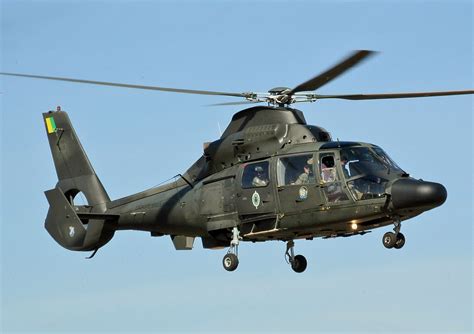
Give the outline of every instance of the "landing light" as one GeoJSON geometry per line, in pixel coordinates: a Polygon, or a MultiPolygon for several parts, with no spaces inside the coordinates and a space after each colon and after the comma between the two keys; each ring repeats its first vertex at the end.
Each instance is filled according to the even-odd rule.
{"type": "Polygon", "coordinates": [[[351,227],[353,230],[357,230],[358,226],[356,222],[354,220],[351,225],[351,227]]]}

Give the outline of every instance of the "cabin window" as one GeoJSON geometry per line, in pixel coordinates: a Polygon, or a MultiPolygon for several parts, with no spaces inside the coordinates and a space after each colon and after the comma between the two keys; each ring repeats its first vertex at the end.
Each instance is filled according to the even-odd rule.
{"type": "Polygon", "coordinates": [[[244,170],[242,176],[242,188],[247,189],[245,188],[250,188],[265,187],[269,184],[270,180],[269,175],[269,164],[268,160],[263,162],[248,164],[244,167],[244,170]]]}
{"type": "Polygon", "coordinates": [[[295,185],[308,184],[315,183],[315,180],[313,168],[313,155],[300,155],[287,157],[279,159],[277,165],[278,186],[291,185],[295,185]]]}

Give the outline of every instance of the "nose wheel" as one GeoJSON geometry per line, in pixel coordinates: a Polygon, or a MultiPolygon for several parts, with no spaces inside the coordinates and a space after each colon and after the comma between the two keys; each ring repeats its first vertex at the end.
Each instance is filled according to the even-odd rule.
{"type": "Polygon", "coordinates": [[[385,233],[382,239],[383,243],[384,246],[389,249],[393,248],[397,249],[401,249],[405,244],[405,236],[400,232],[401,226],[400,220],[395,218],[394,223],[395,227],[394,228],[394,232],[389,232],[385,233]]]}
{"type": "Polygon", "coordinates": [[[237,269],[239,263],[238,256],[238,247],[240,239],[240,233],[237,227],[234,227],[232,231],[232,239],[230,245],[230,247],[227,253],[224,257],[222,262],[223,264],[224,269],[228,271],[233,271],[237,269]]]}
{"type": "Polygon", "coordinates": [[[287,261],[295,272],[300,273],[304,272],[307,267],[307,262],[306,258],[302,255],[294,255],[294,242],[295,241],[291,240],[287,242],[287,247],[285,255],[285,257],[287,261]]]}

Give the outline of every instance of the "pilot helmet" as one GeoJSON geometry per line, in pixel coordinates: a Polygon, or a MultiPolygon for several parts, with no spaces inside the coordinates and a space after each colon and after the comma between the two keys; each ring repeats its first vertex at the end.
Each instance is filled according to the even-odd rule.
{"type": "Polygon", "coordinates": [[[259,173],[263,173],[264,170],[262,166],[256,166],[255,169],[256,172],[259,173]]]}

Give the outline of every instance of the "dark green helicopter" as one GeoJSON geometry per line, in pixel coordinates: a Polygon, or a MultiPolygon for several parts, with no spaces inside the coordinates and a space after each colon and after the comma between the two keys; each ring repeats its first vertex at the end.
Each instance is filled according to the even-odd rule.
{"type": "Polygon", "coordinates": [[[306,257],[294,254],[294,239],[346,237],[368,233],[371,229],[392,225],[394,232],[384,233],[383,243],[386,248],[403,248],[406,237],[400,232],[401,222],[443,204],[448,193],[442,184],[413,179],[402,169],[378,146],[361,142],[333,141],[328,131],[320,127],[307,124],[302,112],[289,106],[297,102],[312,102],[322,99],[368,100],[473,94],[474,90],[437,92],[381,94],[319,95],[313,92],[374,53],[364,50],[357,51],[325,72],[293,88],[277,87],[266,93],[233,93],[169,88],[10,73],[1,74],[34,78],[183,93],[240,97],[248,101],[228,103],[224,105],[266,102],[268,106],[257,106],[236,113],[220,139],[205,144],[203,154],[186,172],[170,183],[119,199],[111,201],[95,172],[82,147],[66,112],[60,110],[44,113],[43,117],[54,162],[59,181],[54,188],[45,192],[50,207],[45,222],[45,228],[60,245],[70,250],[81,251],[94,251],[90,258],[120,230],[137,230],[149,232],[154,237],[170,235],[176,250],[192,249],[195,237],[200,237],[204,248],[230,248],[223,259],[223,267],[230,272],[238,267],[238,247],[241,240],[254,242],[277,240],[286,241],[286,258],[294,272],[303,272],[307,265],[306,257]],[[74,198],[82,192],[87,200],[87,205],[75,205],[74,198]]]}

